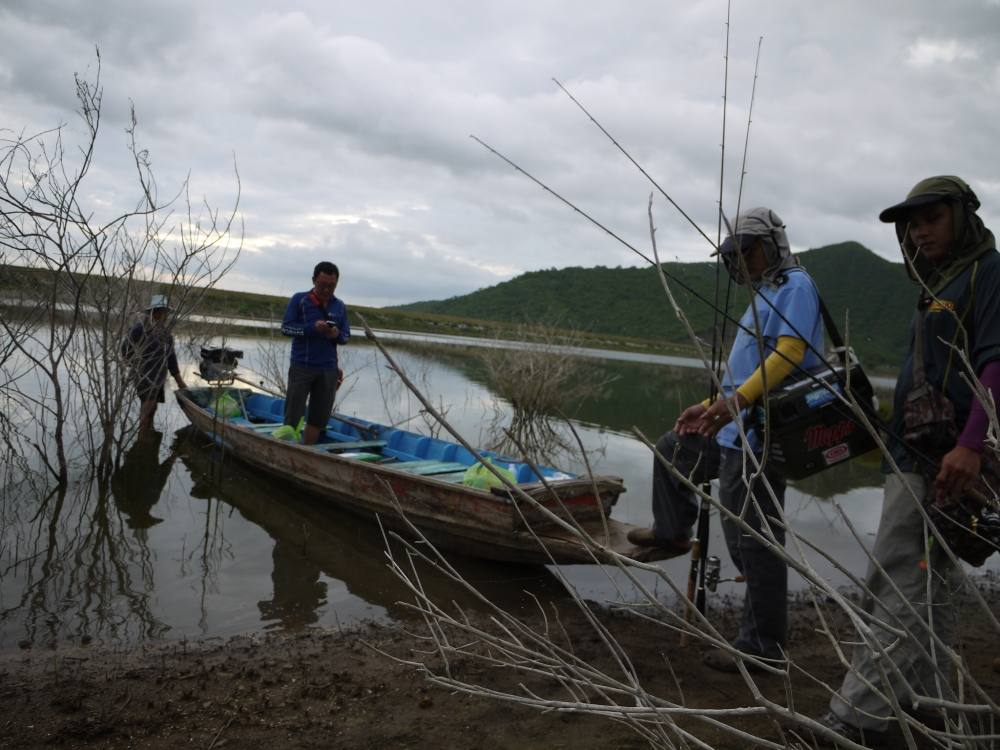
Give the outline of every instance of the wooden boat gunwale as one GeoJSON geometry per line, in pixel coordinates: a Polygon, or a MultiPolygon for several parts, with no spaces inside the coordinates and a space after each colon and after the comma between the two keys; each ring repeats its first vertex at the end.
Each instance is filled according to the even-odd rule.
{"type": "MultiPolygon", "coordinates": [[[[216,414],[207,404],[218,388],[185,388],[176,392],[178,403],[195,428],[241,460],[295,484],[347,510],[369,517],[377,513],[383,524],[407,535],[410,526],[399,515],[393,493],[407,517],[433,544],[466,554],[517,563],[594,563],[595,557],[572,533],[547,519],[538,509],[504,489],[480,490],[432,475],[411,474],[399,468],[408,462],[378,464],[335,453],[336,448],[306,446],[274,438],[245,418],[227,419],[216,414]],[[539,545],[536,535],[544,541],[547,551],[539,545]]],[[[616,551],[637,559],[650,560],[662,557],[655,548],[636,548],[624,538],[630,526],[607,517],[624,488],[621,478],[608,476],[574,477],[547,467],[538,467],[561,476],[546,482],[563,497],[554,501],[545,486],[536,481],[522,483],[531,496],[559,514],[571,513],[581,528],[616,551]],[[594,497],[595,486],[600,496],[600,506],[594,497]]],[[[241,402],[256,399],[281,401],[246,389],[224,388],[231,392],[241,391],[241,402]]],[[[375,431],[386,426],[364,420],[347,418],[375,431]]]]}

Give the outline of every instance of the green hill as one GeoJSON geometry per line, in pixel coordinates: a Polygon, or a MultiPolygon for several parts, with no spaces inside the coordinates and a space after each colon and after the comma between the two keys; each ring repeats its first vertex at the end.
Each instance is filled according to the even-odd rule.
{"type": "MultiPolygon", "coordinates": [[[[542,323],[585,331],[659,341],[687,342],[685,332],[670,307],[654,268],[640,268],[570,268],[528,272],[509,281],[462,296],[439,301],[424,301],[394,308],[399,310],[516,323],[542,323]]],[[[887,261],[856,242],[848,242],[806,251],[798,256],[817,283],[824,300],[844,334],[845,314],[849,313],[849,338],[864,362],[871,366],[897,366],[904,353],[908,323],[917,293],[902,264],[887,261]]],[[[716,263],[664,263],[663,268],[672,281],[671,289],[695,330],[710,341],[714,315],[711,306],[683,288],[683,284],[710,302],[715,298],[716,263]]],[[[746,289],[733,286],[729,307],[734,318],[747,304],[746,289]]],[[[723,270],[720,304],[725,302],[726,278],[723,270]]]]}

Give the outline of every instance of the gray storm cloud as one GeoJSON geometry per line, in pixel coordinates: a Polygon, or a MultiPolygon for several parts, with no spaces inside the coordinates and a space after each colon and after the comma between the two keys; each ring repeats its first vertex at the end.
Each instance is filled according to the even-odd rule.
{"type": "MultiPolygon", "coordinates": [[[[138,134],[167,193],[190,173],[192,194],[223,206],[235,195],[233,160],[239,168],[247,250],[223,286],[284,295],[306,286],[313,263],[330,257],[344,268],[343,294],[356,304],[391,304],[461,294],[537,268],[631,264],[641,262],[468,138],[477,134],[640,247],[648,247],[645,206],[650,187],[550,80],[561,79],[701,225],[714,232],[719,183],[726,3],[638,2],[621,6],[563,2],[306,2],[276,7],[273,3],[60,2],[50,0],[0,8],[0,128],[34,132],[64,123],[74,132],[73,73],[92,77],[100,48],[105,113],[98,162],[87,196],[103,205],[133,202],[123,131],[133,103],[139,120],[138,134]]],[[[1000,216],[1000,165],[993,134],[1000,117],[1000,6],[995,2],[847,2],[824,4],[761,1],[735,3],[731,28],[724,207],[735,210],[758,40],[763,36],[742,201],[775,206],[787,221],[794,250],[854,239],[895,260],[894,238],[874,217],[922,175],[960,173],[979,191],[986,220],[1000,216]]],[[[664,201],[655,204],[661,253],[670,259],[703,260],[710,249],[664,201]]]]}

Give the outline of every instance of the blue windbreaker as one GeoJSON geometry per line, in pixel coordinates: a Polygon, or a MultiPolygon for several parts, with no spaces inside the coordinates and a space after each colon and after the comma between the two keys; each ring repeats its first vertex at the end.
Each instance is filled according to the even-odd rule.
{"type": "Polygon", "coordinates": [[[337,346],[348,342],[350,335],[347,308],[339,298],[333,296],[325,308],[319,304],[318,300],[312,291],[295,293],[290,300],[283,319],[281,330],[283,334],[292,337],[291,360],[292,364],[323,370],[336,370],[338,366],[337,346]],[[330,339],[315,329],[316,320],[326,320],[335,323],[340,332],[336,339],[330,339]]]}

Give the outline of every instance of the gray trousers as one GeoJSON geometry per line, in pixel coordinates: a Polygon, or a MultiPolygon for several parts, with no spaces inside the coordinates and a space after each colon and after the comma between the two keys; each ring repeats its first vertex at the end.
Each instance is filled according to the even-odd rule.
{"type": "MultiPolygon", "coordinates": [[[[787,568],[780,558],[730,520],[723,518],[722,525],[729,552],[734,564],[746,578],[746,591],[739,632],[732,645],[745,652],[770,658],[783,658],[787,635],[787,568]]],[[[775,503],[759,478],[749,489],[747,480],[753,473],[752,463],[744,467],[743,451],[718,446],[715,440],[693,435],[681,436],[669,431],[657,443],[657,450],[682,474],[698,484],[718,477],[720,504],[735,515],[742,515],[749,526],[758,531],[769,523],[779,544],[784,544],[784,529],[766,519],[779,517],[775,503]],[[763,512],[763,518],[751,501],[744,513],[752,492],[763,512]]],[[[694,493],[654,457],[653,488],[654,536],[666,540],[685,540],[691,538],[693,525],[698,515],[698,502],[694,493]]],[[[765,475],[773,490],[778,504],[783,505],[786,482],[776,473],[765,469],[765,475]]]]}
{"type": "Polygon", "coordinates": [[[337,390],[338,370],[323,370],[291,364],[288,373],[288,382],[284,410],[283,424],[297,427],[300,420],[306,413],[308,399],[308,411],[307,424],[322,430],[327,426],[334,404],[337,390]]]}
{"type": "MultiPolygon", "coordinates": [[[[940,648],[932,647],[927,625],[948,645],[952,642],[956,619],[955,597],[961,582],[961,574],[937,544],[926,556],[923,522],[909,489],[920,499],[925,495],[925,480],[921,475],[906,473],[902,479],[892,474],[886,479],[882,512],[872,554],[885,571],[885,576],[870,563],[866,583],[874,596],[865,595],[864,608],[878,619],[898,628],[905,628],[907,635],[884,659],[876,660],[874,650],[862,644],[854,647],[851,670],[846,674],[839,692],[831,701],[831,710],[843,720],[862,729],[884,731],[893,712],[889,702],[866,684],[871,683],[882,693],[893,691],[904,708],[910,708],[914,696],[946,697],[949,691],[946,678],[939,676],[932,659],[936,659],[943,675],[950,673],[940,648]],[[919,563],[927,556],[926,571],[919,563]]],[[[897,640],[897,636],[875,625],[872,631],[885,648],[897,640]]]]}

